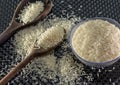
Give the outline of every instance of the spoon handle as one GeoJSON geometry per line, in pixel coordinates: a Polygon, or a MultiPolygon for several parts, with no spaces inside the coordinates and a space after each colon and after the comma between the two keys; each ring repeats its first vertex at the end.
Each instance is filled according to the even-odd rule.
{"type": "Polygon", "coordinates": [[[6,85],[18,72],[24,67],[32,60],[36,57],[35,56],[34,54],[36,53],[33,52],[29,55],[23,60],[12,69],[7,75],[0,80],[0,85],[6,85]]]}
{"type": "Polygon", "coordinates": [[[8,27],[4,32],[0,34],[0,46],[2,44],[10,38],[15,32],[17,28],[21,26],[21,25],[14,21],[12,21],[10,25],[8,27]]]}

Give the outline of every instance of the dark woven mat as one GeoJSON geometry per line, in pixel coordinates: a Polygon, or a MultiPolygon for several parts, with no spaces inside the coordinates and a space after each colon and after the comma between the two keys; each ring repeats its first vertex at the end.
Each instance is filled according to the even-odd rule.
{"type": "MultiPolygon", "coordinates": [[[[77,16],[80,16],[82,19],[94,17],[107,17],[112,18],[116,20],[120,23],[120,0],[54,0],[54,5],[55,5],[52,12],[58,16],[62,16],[61,15],[65,17],[67,16],[66,14],[68,13],[69,15],[73,14],[77,16]],[[60,10],[66,10],[64,13],[60,10]]],[[[107,67],[103,69],[101,69],[101,72],[99,78],[97,76],[98,69],[94,69],[94,70],[87,66],[85,68],[87,73],[93,73],[94,80],[92,82],[88,82],[89,85],[98,85],[96,84],[103,85],[113,85],[111,84],[119,85],[120,83],[120,61],[119,61],[113,65],[109,67],[107,67]],[[114,66],[115,68],[115,69],[111,71],[108,71],[113,68],[114,66]],[[109,80],[110,79],[112,80],[109,80]]],[[[3,46],[0,46],[0,80],[13,66],[14,65],[16,64],[21,61],[20,60],[19,58],[16,62],[16,57],[14,56],[18,54],[14,53],[14,48],[12,44],[12,40],[15,38],[11,37],[3,46]]],[[[0,0],[0,33],[7,27],[11,19],[15,8],[19,2],[21,0],[0,0]]],[[[10,81],[10,85],[35,85],[31,79],[30,76],[34,76],[34,73],[31,74],[24,78],[22,75],[22,73],[20,73],[15,80],[10,81]]],[[[54,84],[49,81],[50,82],[46,82],[48,83],[43,82],[44,84],[42,85],[52,85],[54,84]]],[[[40,80],[38,76],[38,81],[42,80],[41,79],[40,80]]],[[[56,85],[55,83],[54,85],[56,85]]]]}

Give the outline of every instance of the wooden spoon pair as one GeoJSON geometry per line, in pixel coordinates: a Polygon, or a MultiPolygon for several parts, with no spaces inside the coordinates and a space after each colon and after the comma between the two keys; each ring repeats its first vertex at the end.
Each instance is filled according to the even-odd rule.
{"type": "MultiPolygon", "coordinates": [[[[52,6],[52,2],[50,0],[46,0],[45,8],[43,12],[33,21],[24,25],[22,23],[18,23],[15,19],[18,15],[18,13],[20,13],[21,8],[23,8],[26,4],[27,2],[28,4],[29,0],[22,0],[18,6],[15,12],[12,20],[10,25],[0,36],[0,45],[4,43],[8,38],[16,32],[16,31],[26,27],[34,24],[42,19],[46,16],[47,16],[47,15],[51,10],[52,6]]],[[[61,39],[61,41],[56,44],[58,45],[54,45],[54,46],[47,49],[42,48],[38,48],[34,47],[33,48],[30,54],[23,60],[10,71],[5,77],[0,80],[0,85],[4,85],[8,83],[9,81],[10,80],[24,67],[32,60],[37,56],[39,55],[39,56],[53,49],[59,45],[62,41],[61,39]]]]}

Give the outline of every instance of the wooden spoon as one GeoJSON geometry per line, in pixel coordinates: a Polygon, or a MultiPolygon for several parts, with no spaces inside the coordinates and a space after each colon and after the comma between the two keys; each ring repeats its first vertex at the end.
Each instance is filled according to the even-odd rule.
{"type": "MultiPolygon", "coordinates": [[[[51,50],[53,50],[55,48],[61,43],[65,36],[66,32],[64,29],[64,33],[63,37],[64,35],[63,39],[62,39],[57,43],[55,43],[57,44],[47,49],[41,48],[36,48],[35,44],[34,46],[31,53],[23,60],[10,71],[4,78],[0,80],[0,85],[4,85],[8,83],[8,81],[12,79],[19,71],[29,63],[31,63],[29,62],[35,58],[37,57],[35,56],[39,56],[44,54],[51,50]]],[[[35,41],[35,43],[36,43],[36,42],[35,41]]]]}
{"type": "Polygon", "coordinates": [[[45,8],[41,14],[40,12],[40,14],[37,18],[36,17],[34,21],[33,19],[33,21],[26,24],[21,23],[16,20],[16,19],[18,16],[18,15],[23,8],[24,10],[24,7],[27,3],[31,1],[32,0],[22,0],[17,7],[15,11],[11,22],[7,28],[4,32],[0,34],[0,46],[2,44],[12,36],[15,32],[28,26],[30,26],[36,23],[41,20],[49,14],[52,8],[52,4],[51,0],[46,0],[45,3],[45,8]]]}

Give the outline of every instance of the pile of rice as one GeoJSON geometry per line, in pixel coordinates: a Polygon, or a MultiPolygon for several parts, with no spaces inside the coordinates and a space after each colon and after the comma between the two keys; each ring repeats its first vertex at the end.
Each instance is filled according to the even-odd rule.
{"type": "Polygon", "coordinates": [[[27,6],[26,5],[22,11],[21,9],[21,15],[20,13],[18,18],[21,22],[25,24],[32,21],[39,15],[40,15],[40,14],[44,9],[44,3],[41,1],[37,1],[33,3],[29,3],[27,6]]]}
{"type": "Polygon", "coordinates": [[[55,26],[48,29],[38,37],[36,44],[36,47],[41,48],[41,47],[45,49],[50,49],[48,48],[54,47],[61,42],[64,38],[65,33],[63,28],[58,28],[57,26],[55,27],[55,26]]]}
{"type": "MultiPolygon", "coordinates": [[[[23,73],[24,77],[34,72],[36,74],[31,78],[34,82],[35,80],[35,84],[39,84],[39,82],[36,76],[39,76],[40,80],[44,82],[51,81],[52,84],[54,84],[57,82],[61,85],[61,84],[66,85],[71,84],[71,85],[75,84],[75,80],[77,81],[81,81],[80,79],[83,75],[87,75],[88,77],[85,78],[90,81],[92,81],[93,80],[92,75],[85,72],[83,64],[76,62],[76,60],[74,60],[74,56],[72,52],[67,50],[69,48],[69,43],[65,41],[63,41],[62,45],[59,46],[60,49],[63,49],[61,50],[57,49],[54,50],[46,54],[36,58],[23,69],[23,73]],[[59,80],[58,78],[59,76],[59,80]],[[62,51],[62,54],[61,52],[62,51]]],[[[14,40],[15,49],[19,55],[15,57],[17,58],[15,59],[20,59],[21,55],[23,60],[31,51],[34,44],[37,39],[38,41],[38,45],[47,48],[51,46],[51,45],[47,44],[50,43],[54,41],[55,36],[59,34],[60,35],[58,40],[57,41],[58,43],[59,39],[63,38],[63,34],[64,28],[66,30],[66,34],[65,38],[67,39],[68,36],[70,32],[71,28],[74,24],[74,23],[80,19],[81,18],[75,17],[71,18],[67,17],[68,18],[63,18],[55,17],[54,13],[49,16],[53,16],[53,19],[49,19],[47,18],[43,21],[39,22],[38,24],[34,26],[28,27],[20,31],[16,34],[15,35],[15,42],[14,40]],[[52,35],[47,31],[52,30],[52,27],[53,28],[58,31],[57,33],[53,33],[52,35]],[[45,39],[44,41],[44,37],[46,37],[46,33],[50,35],[50,42],[48,39],[47,43],[45,39]],[[42,37],[40,40],[39,37],[42,37]],[[43,35],[40,34],[44,33],[43,34],[43,35]]],[[[34,5],[34,3],[25,8],[20,15],[19,19],[24,23],[31,22],[43,9],[43,4],[40,2],[36,2],[34,5]],[[39,13],[38,11],[39,8],[39,13]]],[[[81,84],[81,82],[78,83],[81,84]]]]}
{"type": "MultiPolygon", "coordinates": [[[[63,51],[61,55],[57,55],[56,54],[56,50],[52,51],[49,53],[45,55],[39,57],[34,60],[28,65],[23,70],[24,75],[27,76],[27,74],[35,71],[38,76],[39,74],[39,78],[43,79],[42,81],[46,82],[45,78],[46,79],[52,79],[54,82],[58,80],[57,77],[58,75],[60,80],[59,84],[68,84],[69,81],[71,84],[75,84],[75,79],[76,81],[78,77],[82,76],[81,77],[86,74],[86,75],[90,77],[86,77],[87,80],[92,81],[93,79],[91,74],[87,74],[84,70],[84,66],[80,63],[77,63],[74,59],[75,55],[74,57],[73,53],[70,52],[66,49],[70,48],[69,45],[69,43],[65,41],[63,41],[63,44],[59,47],[64,50],[61,50],[62,51],[63,51]],[[59,58],[60,57],[62,58],[59,58]]],[[[46,21],[47,20],[38,23],[36,26],[32,26],[18,32],[15,36],[15,44],[14,42],[16,49],[17,53],[21,55],[23,60],[29,53],[30,53],[33,46],[32,46],[35,40],[44,32],[51,27],[56,27],[56,29],[66,29],[67,33],[66,34],[66,39],[67,37],[68,36],[72,26],[74,25],[74,21],[75,22],[80,18],[72,18],[69,20],[66,18],[57,18],[57,17],[53,19],[49,19],[46,21]]],[[[60,51],[60,49],[57,53],[58,54],[60,53],[60,51]]],[[[17,56],[18,58],[21,56],[17,56]]],[[[34,77],[33,79],[35,79],[34,77]]],[[[38,82],[37,80],[36,82],[38,82]]]]}

